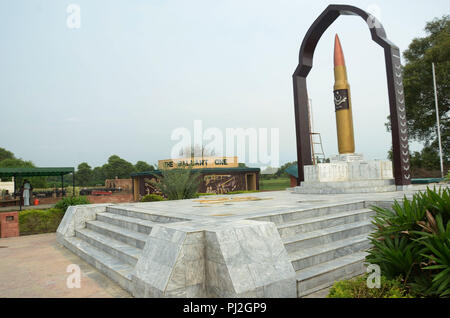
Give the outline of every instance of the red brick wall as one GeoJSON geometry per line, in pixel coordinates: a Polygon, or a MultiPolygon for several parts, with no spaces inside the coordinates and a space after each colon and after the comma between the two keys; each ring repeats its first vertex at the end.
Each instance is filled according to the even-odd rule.
{"type": "Polygon", "coordinates": [[[296,187],[297,185],[297,179],[295,177],[291,176],[290,177],[290,186],[292,187],[296,187]]]}
{"type": "Polygon", "coordinates": [[[131,202],[133,201],[133,197],[132,193],[122,193],[120,194],[115,194],[103,196],[100,196],[88,195],[87,198],[92,204],[101,203],[120,203],[131,202]]]}
{"type": "Polygon", "coordinates": [[[18,212],[3,212],[1,213],[0,214],[0,237],[2,238],[19,236],[19,227],[18,212]]]}

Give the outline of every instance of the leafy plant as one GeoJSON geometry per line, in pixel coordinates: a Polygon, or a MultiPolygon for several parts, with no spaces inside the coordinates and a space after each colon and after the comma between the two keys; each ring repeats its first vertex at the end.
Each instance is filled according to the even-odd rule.
{"type": "Polygon", "coordinates": [[[405,197],[401,203],[395,201],[390,210],[378,207],[371,207],[376,213],[373,223],[378,229],[371,237],[372,246],[369,250],[366,260],[370,263],[379,265],[383,274],[389,279],[400,277],[405,287],[410,289],[411,294],[422,296],[439,296],[443,297],[450,296],[450,192],[448,188],[436,190],[427,188],[425,192],[418,192],[410,200],[405,197]]]}
{"type": "Polygon", "coordinates": [[[410,298],[411,296],[402,284],[399,278],[389,280],[385,277],[381,275],[380,284],[380,288],[369,288],[367,285],[367,279],[368,275],[366,274],[350,280],[337,281],[331,288],[327,298],[410,298]]]}
{"type": "Polygon", "coordinates": [[[371,239],[373,247],[369,252],[369,254],[365,259],[370,263],[379,265],[382,273],[389,279],[393,279],[403,274],[405,277],[409,277],[420,257],[421,250],[418,246],[410,243],[408,237],[394,237],[393,239],[387,236],[381,240],[371,239]]]}
{"type": "Polygon", "coordinates": [[[424,248],[421,255],[428,261],[423,263],[425,265],[424,269],[432,272],[432,277],[431,286],[426,291],[427,294],[439,296],[450,296],[450,221],[444,226],[443,217],[439,214],[435,218],[427,210],[427,222],[422,222],[421,225],[424,231],[415,233],[421,237],[415,241],[421,244],[424,248]]]}
{"type": "Polygon", "coordinates": [[[141,202],[146,202],[161,201],[165,200],[165,198],[159,195],[155,194],[148,194],[143,197],[142,196],[141,202]]]}
{"type": "Polygon", "coordinates": [[[444,181],[450,182],[450,169],[444,179],[444,181]]]}
{"type": "Polygon", "coordinates": [[[189,199],[198,197],[197,193],[200,183],[200,173],[196,172],[193,172],[191,168],[186,169],[174,169],[162,170],[161,175],[153,174],[159,181],[149,181],[151,185],[161,192],[162,194],[170,200],[189,199]]]}
{"type": "Polygon", "coordinates": [[[26,210],[19,212],[19,225],[20,235],[26,235],[56,232],[57,229],[65,213],[60,209],[52,208],[45,210],[26,210]]]}
{"type": "Polygon", "coordinates": [[[84,196],[79,196],[77,197],[66,197],[62,199],[55,204],[55,208],[59,209],[65,212],[69,206],[81,205],[86,204],[90,204],[90,201],[84,196]]]}

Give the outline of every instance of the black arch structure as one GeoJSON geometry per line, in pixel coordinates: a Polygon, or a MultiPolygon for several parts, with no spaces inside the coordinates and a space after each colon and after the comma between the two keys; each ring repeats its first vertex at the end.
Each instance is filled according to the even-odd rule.
{"type": "Polygon", "coordinates": [[[296,132],[298,167],[298,186],[304,179],[303,165],[312,165],[310,138],[308,100],[306,79],[313,66],[313,57],[316,46],[322,35],[335,20],[341,15],[358,15],[367,22],[372,39],[384,49],[388,89],[392,135],[394,180],[397,186],[409,185],[411,181],[407,128],[402,77],[400,57],[400,51],[398,47],[387,39],[384,28],[376,18],[364,11],[356,7],[347,5],[329,5],[310,27],[303,40],[299,55],[299,63],[293,75],[296,132]]]}

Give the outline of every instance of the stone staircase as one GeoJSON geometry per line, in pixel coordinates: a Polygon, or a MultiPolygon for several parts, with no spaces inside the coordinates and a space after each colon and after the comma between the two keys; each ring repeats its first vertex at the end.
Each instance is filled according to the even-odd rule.
{"type": "Polygon", "coordinates": [[[364,261],[366,254],[365,250],[370,247],[368,236],[372,230],[371,217],[375,213],[366,207],[364,201],[296,212],[283,213],[270,221],[275,222],[296,273],[297,285],[297,296],[302,297],[324,288],[331,286],[336,281],[356,276],[365,272],[364,261]]]}
{"type": "MultiPolygon", "coordinates": [[[[297,287],[297,297],[302,297],[332,285],[335,281],[352,277],[364,273],[365,269],[364,265],[365,251],[370,245],[368,235],[372,230],[371,217],[375,213],[366,207],[364,201],[330,206],[276,213],[251,219],[257,221],[269,221],[275,223],[282,241],[285,247],[292,265],[296,273],[297,287]]],[[[132,275],[153,227],[158,224],[180,222],[189,220],[181,218],[140,211],[136,208],[115,206],[108,206],[103,211],[95,213],[95,218],[86,221],[84,227],[75,228],[74,236],[66,236],[62,244],[127,290],[133,292],[132,275]]]]}
{"type": "Polygon", "coordinates": [[[183,219],[175,218],[129,210],[125,208],[112,207],[108,206],[105,212],[96,213],[96,219],[91,221],[86,221],[86,227],[81,229],[75,229],[75,236],[66,238],[64,245],[73,252],[109,277],[123,288],[129,291],[132,291],[131,280],[131,275],[148,237],[154,225],[160,223],[169,223],[185,220],[183,219]]]}

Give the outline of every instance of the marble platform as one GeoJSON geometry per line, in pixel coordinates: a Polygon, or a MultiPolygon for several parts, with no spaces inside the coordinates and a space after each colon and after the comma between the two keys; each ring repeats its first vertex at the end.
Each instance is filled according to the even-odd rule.
{"type": "Polygon", "coordinates": [[[304,166],[304,176],[305,180],[301,182],[300,186],[295,188],[295,192],[306,194],[326,194],[388,192],[397,190],[394,184],[392,162],[388,160],[364,160],[362,154],[347,154],[333,157],[329,163],[321,163],[314,165],[304,166]]]}
{"type": "Polygon", "coordinates": [[[388,206],[405,195],[409,197],[418,190],[424,190],[425,186],[415,186],[405,191],[330,195],[298,194],[293,190],[233,195],[208,196],[198,199],[141,203],[103,204],[75,206],[68,209],[57,231],[57,241],[94,266],[136,297],[302,297],[328,286],[337,280],[361,274],[365,271],[364,263],[365,251],[369,246],[368,236],[372,230],[371,218],[373,214],[370,205],[388,206]]]}

